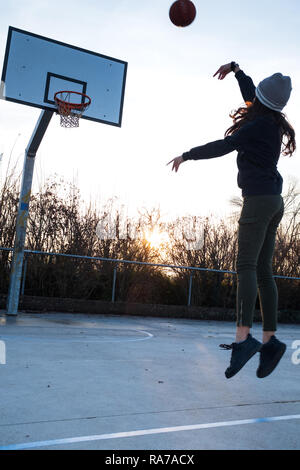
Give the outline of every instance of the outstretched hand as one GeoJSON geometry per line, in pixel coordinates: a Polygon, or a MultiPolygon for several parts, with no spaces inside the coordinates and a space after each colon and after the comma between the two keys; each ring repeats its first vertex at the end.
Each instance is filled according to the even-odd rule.
{"type": "Polygon", "coordinates": [[[222,65],[213,76],[214,78],[218,73],[219,75],[218,79],[221,80],[223,80],[226,76],[227,75],[231,72],[231,63],[227,63],[229,64],[222,65]]]}
{"type": "Polygon", "coordinates": [[[172,163],[173,163],[172,170],[173,171],[174,169],[176,173],[177,172],[180,165],[180,164],[184,162],[183,158],[181,157],[183,156],[178,156],[180,157],[176,157],[168,163],[166,164],[168,165],[172,163]]]}

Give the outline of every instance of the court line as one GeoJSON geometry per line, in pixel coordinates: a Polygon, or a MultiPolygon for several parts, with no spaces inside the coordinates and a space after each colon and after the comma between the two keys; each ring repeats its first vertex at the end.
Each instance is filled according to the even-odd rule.
{"type": "Polygon", "coordinates": [[[53,342],[76,343],[110,343],[131,342],[135,342],[144,341],[153,338],[153,334],[150,333],[144,330],[124,330],[127,331],[132,331],[144,333],[146,336],[141,338],[123,339],[97,339],[97,335],[89,336],[88,333],[85,337],[84,335],[76,337],[71,338],[66,336],[55,337],[51,338],[48,336],[43,337],[22,335],[9,335],[1,334],[0,338],[6,341],[20,339],[22,339],[26,342],[39,342],[46,343],[53,342]]]}
{"type": "Polygon", "coordinates": [[[169,427],[148,429],[132,431],[96,435],[57,439],[52,440],[31,442],[27,443],[11,444],[3,446],[0,446],[0,450],[22,450],[26,449],[76,443],[85,442],[124,438],[166,433],[214,428],[230,426],[244,425],[249,424],[266,423],[280,421],[300,419],[300,414],[296,415],[290,415],[270,417],[249,419],[219,422],[200,424],[188,425],[169,427]]]}

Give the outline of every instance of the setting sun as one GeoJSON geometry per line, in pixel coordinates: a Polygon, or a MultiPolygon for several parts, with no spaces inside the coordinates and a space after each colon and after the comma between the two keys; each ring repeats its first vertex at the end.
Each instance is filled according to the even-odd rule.
{"type": "Polygon", "coordinates": [[[154,228],[154,229],[145,233],[145,237],[146,241],[150,244],[152,248],[160,248],[161,246],[169,241],[169,237],[167,233],[163,232],[156,228],[154,228]]]}

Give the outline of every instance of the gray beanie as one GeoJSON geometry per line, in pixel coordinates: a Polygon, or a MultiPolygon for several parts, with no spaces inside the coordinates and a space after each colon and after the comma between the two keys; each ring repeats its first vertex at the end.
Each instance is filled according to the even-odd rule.
{"type": "Polygon", "coordinates": [[[292,88],[291,83],[291,78],[288,76],[284,76],[280,73],[276,73],[271,76],[266,78],[260,82],[255,91],[256,96],[261,103],[271,109],[275,111],[280,111],[284,108],[288,101],[291,93],[292,88]]]}

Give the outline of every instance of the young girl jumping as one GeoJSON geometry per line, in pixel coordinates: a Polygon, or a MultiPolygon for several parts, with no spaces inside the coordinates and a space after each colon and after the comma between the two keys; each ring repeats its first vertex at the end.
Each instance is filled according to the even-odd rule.
{"type": "Polygon", "coordinates": [[[187,160],[197,160],[219,157],[237,150],[238,184],[242,191],[243,205],[239,221],[238,238],[238,252],[236,261],[237,281],[236,309],[237,315],[236,342],[226,347],[232,350],[230,365],[224,373],[227,378],[233,377],[255,353],[260,352],[260,360],[256,376],[262,378],[267,376],[275,369],[286,349],[286,345],[276,338],[278,297],[277,287],[272,274],[272,263],[277,229],[284,213],[283,199],[281,195],[283,180],[277,169],[277,165],[280,155],[292,155],[296,148],[294,128],[287,121],[282,111],[289,99],[292,89],[290,77],[277,73],[262,80],[256,89],[251,78],[244,73],[234,61],[220,67],[214,76],[218,75],[220,80],[224,79],[231,71],[235,73],[246,106],[238,109],[232,116],[234,124],[225,132],[225,138],[194,148],[171,160],[173,170],[177,172],[180,165],[187,160]],[[258,292],[263,328],[263,345],[253,337],[250,332],[258,292]],[[287,142],[282,142],[285,137],[287,142]]]}

